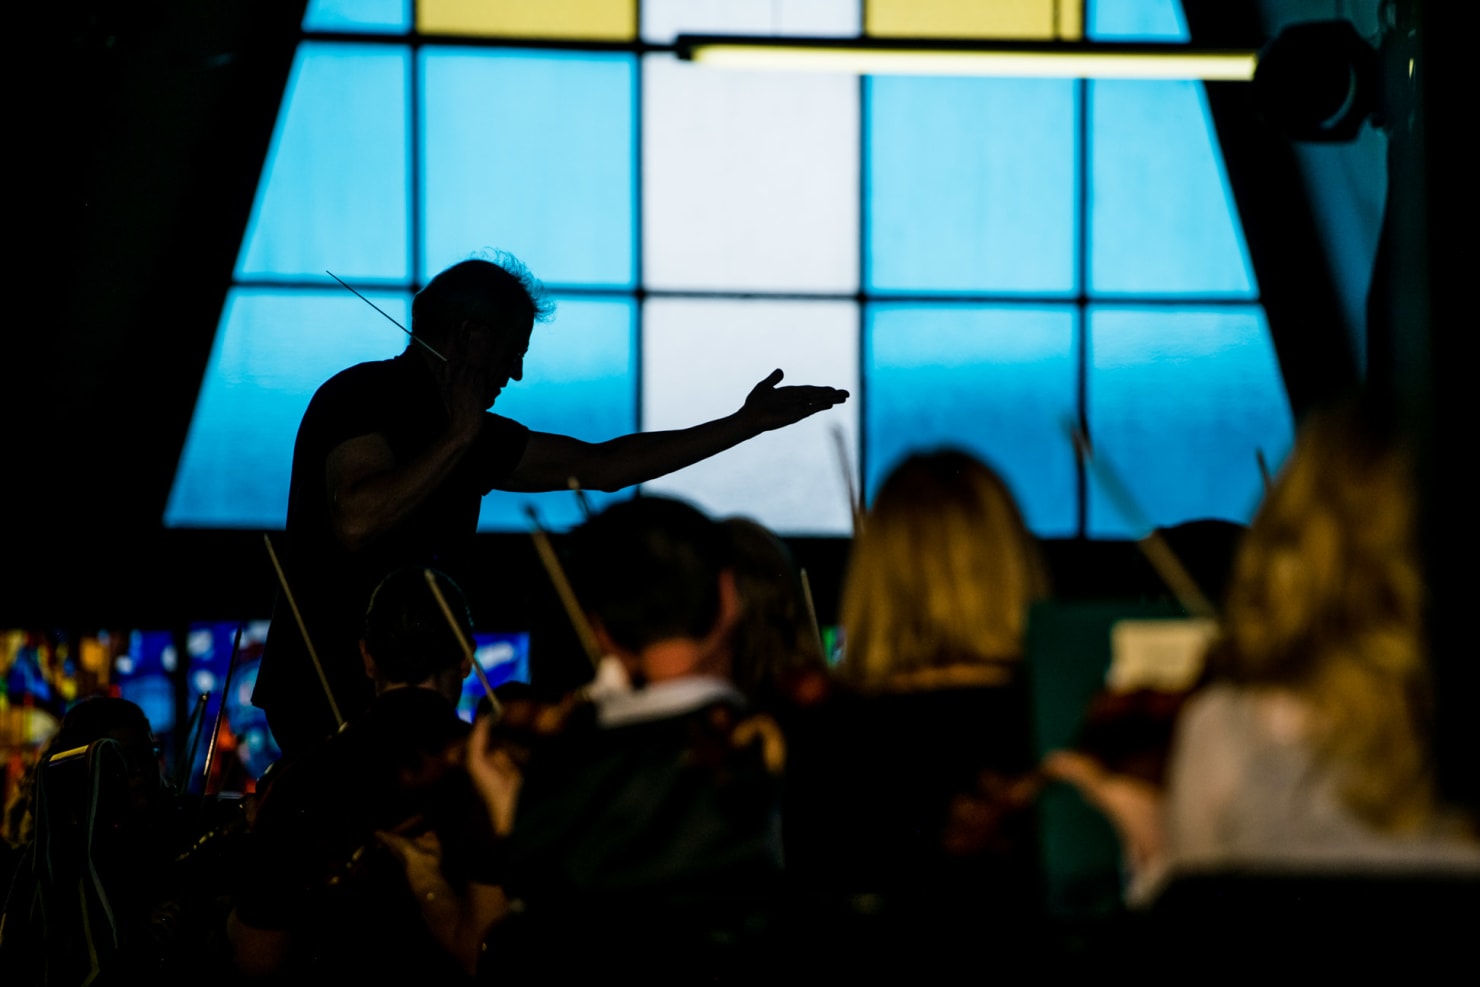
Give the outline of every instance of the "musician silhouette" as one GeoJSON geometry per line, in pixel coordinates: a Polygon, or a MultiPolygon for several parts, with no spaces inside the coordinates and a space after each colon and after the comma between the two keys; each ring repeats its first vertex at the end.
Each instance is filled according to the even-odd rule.
{"type": "MultiPolygon", "coordinates": [[[[360,364],[335,375],[316,392],[302,420],[295,445],[288,506],[286,569],[332,694],[347,717],[368,703],[371,694],[356,651],[358,621],[371,590],[382,575],[406,565],[435,566],[454,575],[465,570],[482,495],[493,489],[531,492],[567,489],[573,479],[581,487],[609,492],[652,479],[708,458],[766,431],[781,428],[847,400],[848,392],[824,386],[778,386],[784,374],[777,368],[751,390],[736,413],[685,429],[631,434],[596,443],[531,429],[489,410],[509,383],[519,381],[534,325],[553,314],[542,287],[515,258],[500,254],[497,260],[466,260],[440,273],[413,299],[411,340],[403,353],[390,360],[360,364]]],[[[330,733],[337,726],[300,633],[279,601],[252,701],[264,709],[278,743],[286,754],[330,733]]]]}

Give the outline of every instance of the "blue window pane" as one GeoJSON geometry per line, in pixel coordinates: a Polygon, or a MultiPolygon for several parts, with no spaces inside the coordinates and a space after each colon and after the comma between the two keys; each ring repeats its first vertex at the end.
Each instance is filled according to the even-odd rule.
{"type": "Polygon", "coordinates": [[[440,49],[422,51],[423,96],[425,243],[424,278],[488,246],[513,252],[541,279],[550,285],[631,287],[635,282],[635,214],[634,57],[626,54],[440,49]]]}
{"type": "MultiPolygon", "coordinates": [[[[1283,460],[1292,442],[1294,424],[1262,308],[1255,305],[1213,309],[1092,308],[1089,314],[1091,357],[1087,410],[1090,436],[1097,455],[1109,463],[1152,524],[1164,526],[1204,517],[1248,522],[1263,492],[1256,454],[1261,449],[1273,470],[1283,460]]],[[[1087,524],[1092,537],[1144,537],[1091,477],[1087,524]]]]}
{"type": "MultiPolygon", "coordinates": [[[[391,358],[406,345],[406,335],[341,288],[297,291],[237,288],[228,295],[166,509],[164,522],[170,526],[281,528],[285,520],[293,447],[300,419],[317,387],[337,372],[359,362],[391,358]]],[[[407,293],[366,292],[378,305],[405,325],[410,315],[407,293]]]]}
{"type": "Polygon", "coordinates": [[[1256,294],[1254,276],[1200,82],[1099,81],[1091,83],[1091,292],[1097,294],[1191,294],[1252,298],[1256,294]]]}
{"type": "MultiPolygon", "coordinates": [[[[559,298],[555,320],[536,327],[524,365],[524,379],[506,389],[493,410],[538,431],[569,435],[588,441],[601,441],[636,431],[635,302],[625,299],[603,300],[559,298]]],[[[546,527],[565,528],[581,520],[575,496],[567,492],[533,494],[493,491],[484,498],[479,519],[479,530],[527,531],[529,526],[523,507],[534,503],[546,527]]],[[[592,492],[587,495],[597,509],[619,495],[592,492]]]]}
{"type": "Polygon", "coordinates": [[[1087,32],[1091,40],[1146,41],[1158,41],[1185,42],[1191,39],[1179,0],[1088,0],[1087,19],[1087,32]]]}
{"type": "Polygon", "coordinates": [[[1010,485],[1030,527],[1042,537],[1077,534],[1077,486],[1074,456],[1061,424],[1076,408],[1075,311],[1070,307],[880,303],[868,307],[865,357],[867,486],[870,495],[900,458],[916,449],[952,445],[970,450],[994,466],[1010,485]]]}
{"type": "Polygon", "coordinates": [[[405,51],[381,46],[303,43],[299,46],[237,268],[238,277],[321,277],[326,269],[347,278],[384,280],[404,284],[409,278],[407,131],[407,88],[410,58],[405,51]]]}
{"type": "Polygon", "coordinates": [[[404,32],[410,30],[410,6],[413,0],[309,0],[302,27],[306,31],[330,31],[392,33],[404,32]]]}
{"type": "Polygon", "coordinates": [[[870,289],[886,292],[994,292],[1071,293],[1076,290],[1076,83],[1066,80],[881,77],[868,79],[867,204],[867,276],[870,289]]]}

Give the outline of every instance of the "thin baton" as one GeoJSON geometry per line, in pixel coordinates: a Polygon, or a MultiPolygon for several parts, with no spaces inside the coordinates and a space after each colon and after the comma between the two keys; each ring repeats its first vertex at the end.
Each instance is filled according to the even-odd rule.
{"type": "Polygon", "coordinates": [[[447,363],[447,358],[419,336],[415,334],[361,293],[333,273],[326,270],[326,274],[378,312],[408,335],[414,341],[440,360],[447,363]]]}

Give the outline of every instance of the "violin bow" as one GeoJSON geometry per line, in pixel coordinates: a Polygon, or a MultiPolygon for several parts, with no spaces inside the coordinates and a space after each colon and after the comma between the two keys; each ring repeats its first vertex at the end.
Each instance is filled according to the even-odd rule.
{"type": "Polygon", "coordinates": [[[813,594],[806,568],[799,568],[799,575],[804,601],[811,627],[821,657],[826,662],[828,657],[815,607],[813,594]]]}
{"type": "Polygon", "coordinates": [[[188,779],[198,745],[200,734],[204,726],[204,710],[210,695],[208,691],[199,694],[187,724],[187,733],[191,738],[188,747],[188,754],[182,751],[182,757],[177,757],[174,782],[176,790],[184,794],[188,793],[188,779]]]}
{"type": "Polygon", "coordinates": [[[547,534],[540,523],[536,509],[532,504],[525,504],[525,512],[531,523],[531,536],[541,561],[553,585],[571,623],[594,668],[599,664],[601,657],[601,647],[591,626],[579,604],[547,534]]]}
{"type": "Polygon", "coordinates": [[[270,537],[264,533],[264,540],[281,588],[284,594],[304,642],[312,663],[336,722],[336,728],[343,728],[345,721],[332,691],[319,656],[310,638],[308,630],[270,537]]]}
{"type": "Polygon", "coordinates": [[[1263,486],[1263,493],[1266,498],[1271,491],[1273,485],[1272,476],[1264,452],[1262,448],[1256,448],[1255,454],[1257,463],[1263,486]]]}
{"type": "Polygon", "coordinates": [[[1197,617],[1216,618],[1217,612],[1177,556],[1151,522],[1131,493],[1108,462],[1094,454],[1086,437],[1075,422],[1067,421],[1065,425],[1075,449],[1095,476],[1101,487],[1124,517],[1139,530],[1149,532],[1137,541],[1137,545],[1162,580],[1188,614],[1197,617]]]}
{"type": "Polygon", "coordinates": [[[208,795],[210,772],[217,749],[220,730],[225,717],[226,706],[230,692],[230,684],[237,665],[245,622],[239,622],[236,629],[226,675],[221,692],[221,699],[208,744],[202,775],[202,795],[208,795]]]}
{"type": "Polygon", "coordinates": [[[424,577],[444,617],[462,649],[464,654],[470,662],[489,700],[494,714],[498,715],[501,711],[501,706],[483,668],[477,658],[475,648],[456,619],[448,602],[437,581],[433,570],[427,567],[424,571],[424,577]]]}
{"type": "Polygon", "coordinates": [[[862,531],[864,511],[854,484],[854,478],[852,465],[843,428],[835,424],[831,431],[836,457],[847,497],[852,525],[852,533],[855,538],[862,531]]]}
{"type": "Polygon", "coordinates": [[[359,298],[408,335],[412,340],[420,345],[433,355],[443,362],[448,362],[446,357],[424,340],[387,313],[367,297],[327,269],[325,273],[354,295],[359,298]]]}
{"type": "Polygon", "coordinates": [[[576,476],[570,476],[567,482],[568,487],[574,495],[579,509],[582,515],[583,521],[589,521],[593,515],[593,511],[590,501],[576,476]]]}

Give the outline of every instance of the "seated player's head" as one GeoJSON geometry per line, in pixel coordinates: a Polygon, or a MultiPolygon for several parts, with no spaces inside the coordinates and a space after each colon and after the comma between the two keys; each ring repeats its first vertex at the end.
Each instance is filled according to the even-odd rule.
{"type": "Polygon", "coordinates": [[[995,662],[1020,657],[1029,604],[1046,594],[1046,574],[1036,546],[1005,483],[991,468],[964,451],[946,450],[911,455],[895,468],[881,486],[853,548],[842,603],[846,653],[841,670],[853,680],[883,685],[889,678],[952,665],[995,662]]]}
{"type": "Polygon", "coordinates": [[[472,641],[473,627],[465,597],[459,587],[446,574],[418,567],[407,567],[391,573],[375,588],[365,617],[361,645],[366,674],[375,681],[377,692],[405,686],[423,686],[436,689],[455,703],[460,693],[462,681],[471,670],[471,662],[446,618],[425,576],[431,572],[465,638],[472,641]]]}
{"type": "Polygon", "coordinates": [[[773,532],[750,518],[733,517],[721,522],[731,540],[736,584],[744,609],[735,631],[733,679],[753,704],[764,708],[811,675],[825,675],[827,666],[798,573],[788,548],[773,532]]]}
{"type": "Polygon", "coordinates": [[[732,572],[730,543],[724,528],[688,504],[664,498],[645,497],[617,503],[573,532],[571,577],[576,594],[591,617],[602,642],[626,661],[635,677],[651,681],[688,674],[729,674],[729,637],[738,609],[732,572]],[[644,658],[670,647],[684,656],[660,667],[644,658]]]}
{"type": "Polygon", "coordinates": [[[165,793],[167,782],[164,776],[150,721],[139,705],[121,698],[100,696],[84,700],[67,712],[46,750],[43,763],[54,754],[85,747],[97,741],[106,739],[116,741],[126,765],[127,783],[133,808],[140,809],[157,801],[165,793]]]}

